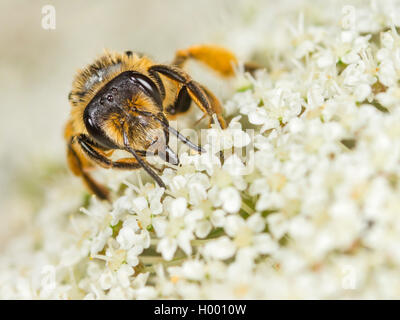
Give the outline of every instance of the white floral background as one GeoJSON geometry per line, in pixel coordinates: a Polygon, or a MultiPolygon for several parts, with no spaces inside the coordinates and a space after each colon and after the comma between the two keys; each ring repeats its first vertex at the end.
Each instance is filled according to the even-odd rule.
{"type": "MultiPolygon", "coordinates": [[[[115,12],[104,2],[77,7],[56,3],[58,29],[50,35],[40,28],[39,18],[32,13],[41,9],[38,4],[13,9],[21,13],[21,21],[3,20],[14,33],[2,31],[2,43],[8,43],[0,66],[10,74],[0,79],[3,90],[1,138],[5,137],[2,154],[2,234],[0,264],[0,298],[55,299],[294,299],[399,298],[400,294],[400,125],[400,1],[246,1],[200,2],[175,1],[165,8],[160,0],[139,9],[143,2],[131,4],[121,1],[115,12]],[[175,49],[202,42],[219,43],[233,50],[241,61],[254,60],[267,66],[253,76],[240,72],[229,84],[208,78],[195,68],[199,78],[221,97],[230,127],[222,132],[217,126],[205,132],[220,142],[215,156],[191,154],[184,148],[179,148],[181,165],[177,170],[166,168],[162,175],[168,190],[160,188],[144,174],[137,172],[102,171],[97,174],[112,190],[114,201],[110,204],[88,196],[80,181],[67,172],[63,158],[62,125],[68,114],[67,92],[75,69],[90,61],[104,46],[122,50],[133,45],[163,61],[170,59],[175,49]],[[227,150],[254,150],[254,161],[229,153],[222,163],[217,152],[227,150]],[[22,21],[38,25],[34,42],[22,21]],[[135,16],[130,26],[125,19],[131,14],[135,16]],[[179,19],[186,19],[188,27],[183,29],[179,19]],[[10,40],[20,37],[20,44],[14,46],[10,40]],[[255,167],[243,175],[245,166],[255,167]]],[[[180,126],[190,125],[190,117],[180,126]]]]}

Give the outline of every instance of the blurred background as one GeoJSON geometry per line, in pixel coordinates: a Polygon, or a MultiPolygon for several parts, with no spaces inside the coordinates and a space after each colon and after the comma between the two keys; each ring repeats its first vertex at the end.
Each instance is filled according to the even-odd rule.
{"type": "MultiPolygon", "coordinates": [[[[247,0],[150,0],[122,0],[116,1],[94,0],[79,1],[75,0],[61,1],[2,0],[0,4],[0,88],[1,92],[0,109],[0,216],[0,249],[6,245],[12,234],[22,230],[29,224],[35,211],[39,207],[47,188],[52,188],[59,179],[72,176],[66,169],[63,129],[70,108],[67,98],[76,70],[89,63],[106,48],[114,50],[131,50],[146,53],[160,63],[167,63],[172,60],[175,51],[194,44],[211,43],[226,46],[235,52],[240,59],[248,59],[255,46],[260,43],[260,37],[256,29],[266,35],[261,42],[265,47],[272,48],[279,44],[280,31],[279,18],[284,11],[286,24],[288,19],[288,11],[293,11],[293,25],[297,23],[298,7],[309,6],[307,14],[312,16],[314,1],[281,1],[278,6],[277,1],[247,0]],[[54,6],[56,13],[56,27],[53,31],[42,28],[42,8],[46,5],[54,6]],[[259,18],[255,19],[256,12],[259,18]]],[[[71,179],[66,183],[76,183],[77,188],[83,188],[80,179],[71,179]]],[[[314,20],[330,18],[315,15],[314,20]]],[[[324,1],[319,1],[317,5],[329,5],[324,1]]],[[[215,91],[215,86],[209,86],[215,91]]]]}

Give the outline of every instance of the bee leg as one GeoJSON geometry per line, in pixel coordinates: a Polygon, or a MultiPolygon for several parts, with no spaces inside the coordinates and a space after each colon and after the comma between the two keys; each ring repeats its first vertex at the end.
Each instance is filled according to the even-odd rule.
{"type": "MultiPolygon", "coordinates": [[[[173,105],[166,108],[166,112],[170,117],[174,117],[176,115],[186,112],[190,107],[192,100],[189,94],[186,86],[182,86],[173,105]]],[[[219,101],[212,92],[202,85],[200,85],[203,90],[206,94],[210,102],[215,113],[220,114],[222,113],[222,107],[219,101]]],[[[205,113],[196,123],[200,122],[203,118],[207,116],[205,113]]]]}
{"type": "MultiPolygon", "coordinates": [[[[173,119],[178,115],[184,113],[189,110],[192,100],[187,90],[186,86],[182,86],[180,90],[174,103],[166,108],[165,110],[168,118],[173,119]]],[[[214,110],[220,110],[216,112],[222,113],[222,107],[219,101],[206,87],[201,85],[201,89],[202,88],[206,94],[214,110]]],[[[203,120],[207,115],[205,112],[200,119],[196,121],[195,126],[203,120]]]]}
{"type": "Polygon", "coordinates": [[[171,105],[167,106],[165,110],[170,119],[174,117],[174,116],[179,114],[184,113],[189,110],[192,100],[190,96],[186,87],[187,86],[182,86],[178,93],[178,94],[175,100],[171,105]]]}
{"type": "MultiPolygon", "coordinates": [[[[212,45],[201,45],[190,47],[184,50],[180,50],[176,52],[175,58],[172,64],[182,68],[190,58],[203,63],[215,71],[220,75],[224,77],[229,77],[235,75],[235,68],[238,64],[236,56],[230,51],[224,48],[212,45]]],[[[255,71],[266,67],[252,61],[248,61],[243,64],[244,71],[254,75],[255,71]]]]}
{"type": "Polygon", "coordinates": [[[202,62],[222,76],[225,77],[233,76],[235,72],[234,68],[238,63],[236,56],[230,51],[224,48],[218,46],[212,45],[200,45],[187,48],[189,49],[181,50],[177,51],[175,58],[172,64],[182,68],[185,63],[188,59],[193,59],[202,62]]]}
{"type": "MultiPolygon", "coordinates": [[[[209,100],[213,110],[214,110],[216,114],[220,124],[223,129],[226,128],[226,124],[225,121],[221,115],[222,115],[223,109],[221,104],[215,95],[208,89],[205,86],[201,85],[200,85],[203,90],[206,94],[208,99],[209,100]],[[223,125],[220,123],[223,122],[223,125]]],[[[210,118],[209,121],[209,126],[211,126],[212,121],[212,118],[210,118]]]]}
{"type": "MultiPolygon", "coordinates": [[[[120,169],[124,169],[123,164],[137,162],[134,158],[122,158],[117,161],[113,163],[114,168],[120,169]]],[[[160,154],[155,154],[151,152],[144,150],[135,150],[136,154],[142,157],[153,156],[160,156],[160,154]]],[[[164,164],[161,169],[151,164],[150,163],[143,159],[143,161],[155,171],[159,174],[162,174],[163,170],[167,167],[164,164]]],[[[170,149],[167,145],[166,151],[169,153],[170,149]]],[[[169,154],[167,157],[174,156],[169,154]]],[[[130,168],[125,168],[128,169],[132,169],[130,168]]],[[[168,144],[169,143],[165,144],[168,145],[168,144]]],[[[169,140],[168,138],[167,141],[169,140]]]]}
{"type": "Polygon", "coordinates": [[[219,102],[216,104],[217,99],[210,91],[206,89],[196,82],[187,74],[183,71],[178,68],[165,65],[154,65],[149,68],[149,72],[157,72],[179,83],[183,84],[182,88],[186,89],[190,97],[202,111],[206,114],[212,119],[213,114],[216,114],[219,122],[222,128],[226,128],[226,123],[222,116],[222,108],[219,102]]]}
{"type": "Polygon", "coordinates": [[[125,160],[120,162],[116,161],[115,162],[111,160],[106,156],[104,152],[98,149],[90,140],[86,135],[82,134],[76,137],[79,145],[81,149],[88,157],[90,159],[97,164],[104,168],[108,169],[112,168],[123,169],[137,169],[141,167],[137,162],[131,163],[125,160]]]}
{"type": "Polygon", "coordinates": [[[165,188],[165,186],[161,179],[149,168],[154,168],[144,160],[140,158],[138,154],[143,154],[143,150],[137,151],[130,149],[129,150],[136,158],[125,158],[115,161],[108,159],[103,152],[97,149],[86,135],[82,134],[77,137],[77,139],[79,144],[86,155],[92,160],[104,168],[112,168],[130,170],[136,169],[143,168],[153,177],[160,186],[165,188]]]}
{"type": "MultiPolygon", "coordinates": [[[[129,170],[138,169],[142,166],[133,158],[121,158],[116,161],[112,161],[107,157],[105,153],[100,150],[84,135],[79,135],[78,141],[82,149],[88,157],[102,167],[108,169],[112,168],[124,170],[129,170]]],[[[142,156],[154,155],[147,152],[148,151],[141,150],[135,150],[136,153],[142,156]]],[[[154,168],[154,167],[147,162],[145,163],[154,168]]]]}
{"type": "MultiPolygon", "coordinates": [[[[121,158],[116,161],[113,161],[112,164],[112,168],[124,170],[130,170],[137,169],[141,168],[141,166],[137,161],[135,158],[121,158]]],[[[163,170],[158,168],[153,165],[152,165],[146,161],[145,161],[147,165],[151,167],[152,169],[156,171],[160,174],[164,171],[163,170]]]]}
{"type": "MultiPolygon", "coordinates": [[[[99,153],[95,156],[97,160],[93,160],[101,166],[107,169],[111,168],[123,170],[132,170],[141,168],[141,166],[137,161],[135,158],[121,158],[116,161],[112,161],[107,158],[102,152],[96,149],[92,146],[91,146],[87,149],[93,149],[90,151],[93,156],[93,153],[99,153]]],[[[146,161],[145,161],[147,165],[151,167],[159,173],[161,173],[161,170],[150,164],[146,161]]],[[[146,151],[135,151],[142,156],[146,156],[146,151]]]]}
{"type": "Polygon", "coordinates": [[[67,156],[67,161],[70,168],[73,173],[77,176],[81,176],[85,184],[89,189],[92,193],[96,194],[98,198],[105,200],[109,200],[109,191],[103,186],[99,184],[90,176],[85,169],[90,166],[88,161],[81,156],[80,153],[75,150],[72,140],[68,143],[67,156]]]}

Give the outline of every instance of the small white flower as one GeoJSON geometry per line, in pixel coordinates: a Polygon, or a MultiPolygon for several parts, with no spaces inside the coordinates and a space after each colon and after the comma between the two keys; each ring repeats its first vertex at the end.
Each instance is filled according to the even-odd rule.
{"type": "Polygon", "coordinates": [[[315,44],[311,41],[308,40],[301,42],[296,49],[295,53],[295,57],[298,58],[302,58],[315,50],[315,44]]]}
{"type": "Polygon", "coordinates": [[[162,238],[158,244],[157,249],[157,251],[161,253],[163,258],[167,261],[173,260],[172,259],[176,251],[178,247],[178,245],[177,240],[173,238],[162,238]]]}
{"type": "Polygon", "coordinates": [[[228,238],[228,237],[224,236],[216,240],[211,241],[204,246],[203,250],[203,254],[207,257],[220,260],[224,260],[229,258],[233,256],[236,250],[234,243],[228,238]]]}
{"type": "Polygon", "coordinates": [[[152,213],[156,215],[161,213],[163,208],[161,201],[161,198],[164,193],[164,189],[162,188],[154,188],[154,189],[149,190],[147,195],[149,200],[149,207],[152,213]]]}
{"type": "Polygon", "coordinates": [[[130,278],[133,274],[134,272],[133,268],[126,264],[125,264],[121,266],[117,272],[117,278],[120,284],[123,288],[127,288],[129,287],[131,282],[130,278]]]}
{"type": "Polygon", "coordinates": [[[134,267],[138,265],[139,263],[139,255],[143,252],[143,248],[140,246],[134,246],[128,250],[127,253],[126,257],[126,261],[130,266],[134,267]]]}
{"type": "Polygon", "coordinates": [[[141,196],[142,197],[137,197],[132,200],[132,207],[135,213],[140,212],[142,211],[148,207],[148,203],[145,197],[141,196]]]}
{"type": "Polygon", "coordinates": [[[182,217],[184,214],[186,210],[187,206],[187,202],[185,198],[181,197],[176,199],[171,202],[170,211],[171,217],[182,217]]]}
{"type": "Polygon", "coordinates": [[[242,160],[235,154],[233,154],[226,159],[222,168],[227,171],[230,175],[235,176],[240,176],[244,174],[245,172],[245,165],[244,165],[242,160]]]}
{"type": "Polygon", "coordinates": [[[318,67],[322,69],[325,68],[329,67],[335,63],[334,57],[333,56],[331,52],[327,51],[320,55],[321,56],[317,59],[317,63],[318,67]]]}
{"type": "Polygon", "coordinates": [[[182,266],[177,268],[170,268],[169,271],[170,274],[178,275],[190,280],[203,280],[206,272],[205,267],[203,262],[198,260],[189,260],[184,262],[182,266]]]}
{"type": "Polygon", "coordinates": [[[225,211],[218,209],[217,210],[213,210],[210,217],[210,220],[214,227],[221,227],[224,225],[225,219],[225,215],[226,215],[225,211]]]}
{"type": "Polygon", "coordinates": [[[157,293],[154,287],[144,287],[143,288],[137,289],[135,292],[135,298],[139,300],[149,300],[154,299],[157,297],[157,293]]]}
{"type": "Polygon", "coordinates": [[[107,270],[100,276],[99,281],[100,286],[103,290],[107,290],[110,289],[113,285],[115,281],[115,280],[114,276],[111,270],[107,270]]]}
{"type": "Polygon", "coordinates": [[[119,232],[119,233],[116,239],[120,245],[121,248],[126,250],[131,248],[133,245],[135,241],[135,233],[131,228],[127,227],[123,227],[119,232]]]}
{"type": "Polygon", "coordinates": [[[90,253],[92,257],[93,256],[95,255],[103,249],[107,241],[112,234],[112,229],[109,227],[107,227],[107,228],[100,232],[92,241],[90,253]]]}
{"type": "Polygon", "coordinates": [[[226,212],[231,213],[235,213],[239,211],[241,206],[241,197],[239,193],[235,188],[231,187],[227,187],[227,188],[222,189],[219,194],[219,196],[222,202],[222,207],[226,212]]]}

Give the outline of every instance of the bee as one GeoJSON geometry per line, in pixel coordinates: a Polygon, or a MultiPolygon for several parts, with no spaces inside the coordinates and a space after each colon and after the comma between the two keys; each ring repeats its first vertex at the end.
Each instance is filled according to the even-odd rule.
{"type": "Polygon", "coordinates": [[[193,101],[209,119],[209,126],[213,121],[213,114],[222,128],[227,128],[222,113],[222,106],[213,93],[203,85],[192,79],[182,68],[190,58],[203,63],[225,78],[234,75],[237,60],[234,54],[224,48],[208,45],[201,45],[178,51],[171,65],[157,64],[148,57],[128,51],[123,53],[107,51],[96,59],[93,63],[78,71],[74,79],[69,97],[71,108],[70,116],[65,128],[64,134],[67,145],[67,161],[70,169],[77,176],[81,177],[89,190],[101,199],[109,199],[109,192],[107,188],[95,181],[90,174],[90,169],[96,166],[127,170],[143,168],[155,181],[158,185],[165,188],[165,184],[156,173],[157,169],[145,160],[148,155],[156,156],[173,165],[179,165],[179,158],[168,145],[170,133],[197,152],[205,152],[200,146],[195,144],[169,125],[168,121],[186,112],[193,101]],[[124,150],[133,156],[114,161],[109,158],[115,150],[124,150]]]}

